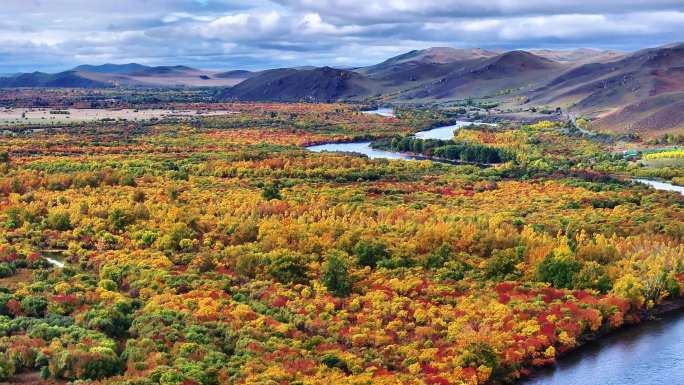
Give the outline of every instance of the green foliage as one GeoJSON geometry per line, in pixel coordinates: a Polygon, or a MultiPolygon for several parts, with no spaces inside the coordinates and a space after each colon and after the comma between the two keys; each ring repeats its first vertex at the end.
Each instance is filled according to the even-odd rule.
{"type": "Polygon", "coordinates": [[[606,293],[610,291],[612,286],[607,270],[603,265],[593,261],[585,262],[576,276],[574,286],[580,289],[591,289],[596,290],[602,293],[606,293]]]}
{"type": "Polygon", "coordinates": [[[281,199],[280,188],[280,186],[278,182],[273,182],[266,185],[262,188],[262,197],[267,200],[281,199]]]}
{"type": "Polygon", "coordinates": [[[110,222],[111,228],[115,231],[120,231],[124,229],[126,225],[133,223],[134,219],[131,213],[127,210],[118,208],[113,210],[109,213],[108,220],[110,222]]]}
{"type": "Polygon", "coordinates": [[[349,372],[348,366],[346,362],[337,356],[333,354],[327,354],[322,357],[321,362],[326,366],[330,368],[336,368],[341,370],[345,372],[349,372]]]}
{"type": "Polygon", "coordinates": [[[197,235],[195,231],[183,223],[176,223],[171,229],[168,234],[164,235],[160,240],[160,249],[167,251],[179,251],[188,248],[188,241],[192,241],[197,235]]]}
{"type": "Polygon", "coordinates": [[[24,222],[23,218],[24,214],[23,210],[17,207],[10,207],[5,213],[7,217],[5,224],[5,228],[10,229],[16,229],[22,226],[24,222]]]}
{"type": "Polygon", "coordinates": [[[11,264],[5,262],[1,262],[0,265],[0,278],[4,278],[12,276],[16,273],[16,271],[15,267],[11,264]]]}
{"type": "Polygon", "coordinates": [[[357,257],[358,264],[362,266],[376,267],[378,262],[389,257],[389,253],[387,250],[387,246],[383,241],[369,240],[359,240],[354,247],[354,253],[357,257]]]}
{"type": "Polygon", "coordinates": [[[517,249],[494,250],[491,257],[485,262],[484,276],[485,278],[495,280],[514,280],[519,278],[521,274],[518,265],[522,260],[522,254],[523,250],[520,248],[515,248],[517,249]]]}

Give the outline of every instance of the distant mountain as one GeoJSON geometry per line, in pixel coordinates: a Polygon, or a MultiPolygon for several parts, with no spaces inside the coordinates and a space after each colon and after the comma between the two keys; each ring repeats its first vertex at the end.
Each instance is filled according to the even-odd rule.
{"type": "Polygon", "coordinates": [[[201,71],[190,67],[184,66],[165,66],[149,67],[145,67],[137,71],[130,73],[131,75],[136,76],[174,76],[180,74],[196,73],[201,71]]]}
{"type": "Polygon", "coordinates": [[[264,71],[252,77],[225,91],[221,96],[225,99],[233,99],[249,101],[304,101],[325,102],[366,97],[372,94],[373,84],[369,79],[362,75],[352,71],[336,69],[329,67],[310,69],[279,69],[264,71]]]}
{"type": "Polygon", "coordinates": [[[106,88],[111,87],[111,84],[95,80],[82,76],[79,72],[73,71],[68,71],[55,74],[50,74],[39,72],[20,74],[4,78],[0,78],[0,88],[14,87],[12,88],[34,87],[57,88],[106,88]]]}
{"type": "Polygon", "coordinates": [[[416,50],[389,59],[376,65],[355,69],[355,71],[368,77],[380,83],[385,89],[385,93],[400,92],[408,88],[417,87],[424,83],[436,81],[457,69],[481,62],[490,57],[496,56],[496,52],[477,49],[459,49],[439,47],[422,50],[416,50]]]}
{"type": "Polygon", "coordinates": [[[367,67],[370,69],[410,62],[415,62],[435,64],[444,64],[469,60],[494,57],[500,53],[494,51],[490,51],[477,48],[471,49],[460,49],[445,47],[434,47],[422,50],[415,50],[389,59],[375,66],[367,67]]]}
{"type": "Polygon", "coordinates": [[[151,67],[133,63],[127,64],[81,65],[72,70],[56,74],[48,74],[39,72],[20,74],[0,78],[0,88],[15,87],[82,88],[134,87],[226,87],[233,86],[245,79],[244,77],[220,77],[216,71],[204,71],[185,66],[165,66],[151,67]]]}
{"type": "Polygon", "coordinates": [[[73,71],[80,72],[105,73],[110,74],[128,74],[143,71],[152,68],[150,67],[135,63],[123,64],[112,64],[109,63],[101,65],[82,65],[74,68],[73,71]]]}

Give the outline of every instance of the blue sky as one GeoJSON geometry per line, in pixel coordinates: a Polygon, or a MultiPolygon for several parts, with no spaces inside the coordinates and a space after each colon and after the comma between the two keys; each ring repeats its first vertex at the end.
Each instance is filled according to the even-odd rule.
{"type": "Polygon", "coordinates": [[[633,50],[684,40],[684,0],[593,0],[490,0],[486,1],[436,0],[178,0],[3,0],[0,18],[0,73],[40,70],[53,72],[84,64],[120,63],[137,62],[150,65],[169,65],[182,64],[203,68],[226,69],[260,69],[287,66],[313,65],[354,66],[372,64],[406,51],[434,46],[499,48],[507,49],[546,48],[561,49],[583,47],[625,50],[633,50]]]}

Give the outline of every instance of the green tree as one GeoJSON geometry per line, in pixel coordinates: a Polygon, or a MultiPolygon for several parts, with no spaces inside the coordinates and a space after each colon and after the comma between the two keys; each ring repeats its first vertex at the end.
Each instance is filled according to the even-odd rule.
{"type": "Polygon", "coordinates": [[[306,283],[308,279],[307,277],[308,269],[307,265],[308,261],[305,257],[285,252],[281,252],[271,256],[268,268],[268,273],[277,281],[285,284],[292,283],[306,283]]]}
{"type": "Polygon", "coordinates": [[[602,293],[606,293],[611,290],[612,285],[605,267],[598,263],[593,261],[589,261],[584,264],[575,278],[575,288],[584,289],[591,289],[599,291],[602,293]]]}
{"type": "Polygon", "coordinates": [[[46,299],[42,297],[29,296],[22,299],[20,303],[22,308],[23,312],[32,317],[43,317],[47,309],[48,303],[46,299]]]}
{"type": "Polygon", "coordinates": [[[349,272],[349,268],[346,262],[346,255],[338,251],[334,251],[327,256],[327,259],[323,266],[322,282],[330,292],[339,297],[343,297],[349,295],[352,289],[352,280],[349,272]]]}
{"type": "Polygon", "coordinates": [[[280,188],[279,183],[275,182],[265,185],[262,189],[262,197],[267,200],[281,199],[280,188]]]}
{"type": "Polygon", "coordinates": [[[519,278],[521,274],[518,268],[518,264],[522,261],[523,248],[517,248],[513,249],[494,250],[491,257],[485,262],[484,278],[496,280],[513,280],[519,278]]]}
{"type": "Polygon", "coordinates": [[[69,213],[64,211],[58,211],[49,214],[46,221],[47,227],[53,230],[61,231],[65,231],[71,229],[71,225],[69,213]]]}
{"type": "Polygon", "coordinates": [[[358,264],[362,266],[376,267],[378,262],[383,259],[388,258],[389,254],[387,250],[387,245],[381,241],[359,240],[354,247],[354,254],[357,256],[358,264]]]}
{"type": "Polygon", "coordinates": [[[539,281],[550,283],[557,288],[573,288],[573,284],[575,281],[575,277],[580,270],[581,266],[579,262],[570,256],[555,256],[549,253],[537,267],[536,275],[539,281]]]}

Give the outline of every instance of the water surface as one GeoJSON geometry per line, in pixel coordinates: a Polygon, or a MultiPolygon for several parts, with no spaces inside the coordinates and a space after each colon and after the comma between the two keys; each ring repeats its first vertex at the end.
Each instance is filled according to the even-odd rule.
{"type": "Polygon", "coordinates": [[[307,147],[308,150],[316,152],[322,152],[326,151],[331,152],[350,152],[363,154],[372,159],[377,159],[381,158],[388,159],[402,159],[406,160],[414,158],[406,154],[395,152],[380,150],[371,148],[371,141],[365,141],[363,142],[337,143],[331,143],[307,147]]]}
{"type": "MultiPolygon", "coordinates": [[[[455,131],[463,127],[469,126],[477,124],[485,124],[485,123],[472,122],[466,121],[457,121],[454,125],[446,126],[439,127],[419,132],[414,135],[416,137],[420,139],[429,139],[448,140],[453,139],[455,131]]],[[[486,124],[487,125],[495,126],[495,124],[486,124]]]]}
{"type": "Polygon", "coordinates": [[[528,379],[521,382],[521,385],[673,385],[684,384],[684,312],[679,312],[655,321],[649,321],[639,325],[621,330],[585,346],[573,353],[560,359],[556,367],[543,369],[528,379]]]}
{"type": "Polygon", "coordinates": [[[394,110],[391,108],[377,108],[379,109],[368,111],[362,111],[362,113],[366,114],[383,116],[384,117],[396,117],[394,110]]]}

